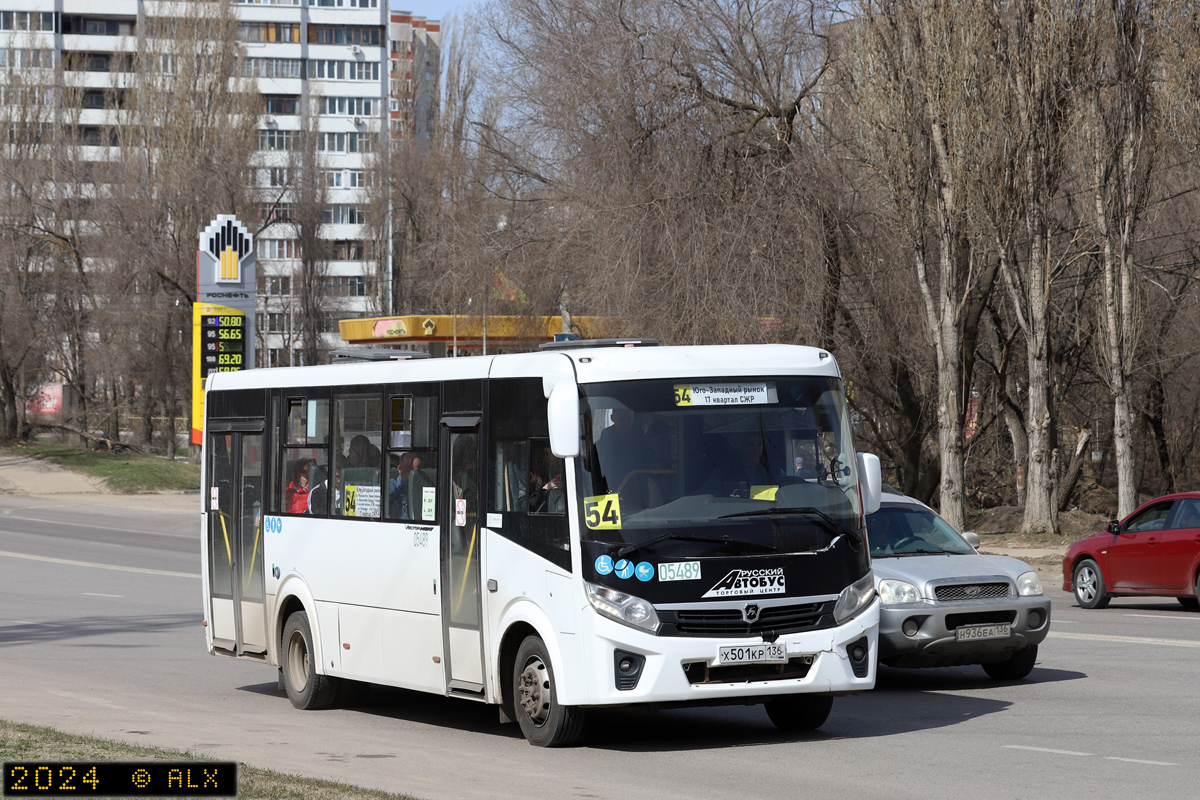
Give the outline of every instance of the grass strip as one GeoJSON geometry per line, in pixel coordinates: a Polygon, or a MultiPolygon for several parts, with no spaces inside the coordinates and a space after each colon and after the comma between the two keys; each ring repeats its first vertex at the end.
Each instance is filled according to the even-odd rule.
{"type": "MultiPolygon", "coordinates": [[[[0,720],[0,761],[145,761],[149,760],[194,761],[220,760],[194,754],[128,744],[112,740],[64,733],[50,728],[0,720]]],[[[239,763],[238,799],[245,800],[415,800],[410,796],[357,787],[346,784],[300,777],[239,763]]]]}
{"type": "Polygon", "coordinates": [[[111,453],[46,442],[14,444],[8,451],[13,455],[42,460],[100,479],[110,491],[127,494],[151,493],[165,491],[198,491],[200,487],[200,466],[186,461],[169,461],[159,456],[130,453],[111,453]]]}

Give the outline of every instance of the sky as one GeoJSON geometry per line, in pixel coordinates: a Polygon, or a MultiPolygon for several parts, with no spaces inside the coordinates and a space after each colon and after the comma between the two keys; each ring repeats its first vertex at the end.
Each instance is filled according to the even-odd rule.
{"type": "Polygon", "coordinates": [[[453,12],[464,12],[474,7],[482,5],[483,0],[391,0],[391,9],[410,11],[414,14],[431,19],[443,20],[453,12]]]}

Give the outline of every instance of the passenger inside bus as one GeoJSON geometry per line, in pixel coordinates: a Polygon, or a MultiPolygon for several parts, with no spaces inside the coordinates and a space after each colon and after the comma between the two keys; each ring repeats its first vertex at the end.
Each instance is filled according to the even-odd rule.
{"type": "Polygon", "coordinates": [[[411,452],[404,452],[397,457],[393,455],[395,475],[389,483],[388,508],[388,518],[395,520],[413,520],[412,507],[410,503],[410,490],[412,486],[412,478],[414,471],[420,468],[421,460],[417,455],[411,452]]]}
{"type": "Polygon", "coordinates": [[[316,462],[314,458],[303,458],[297,461],[293,469],[292,478],[285,491],[285,508],[288,513],[305,513],[308,509],[308,505],[310,486],[311,471],[316,462]]]}
{"type": "Polygon", "coordinates": [[[611,425],[603,429],[596,440],[595,446],[600,465],[606,480],[610,494],[621,490],[632,471],[645,468],[645,464],[649,459],[649,455],[646,451],[646,438],[634,412],[628,408],[616,407],[611,410],[611,425]]]}
{"type": "Polygon", "coordinates": [[[311,487],[308,498],[308,505],[304,513],[323,516],[328,513],[328,500],[329,490],[326,470],[319,466],[314,464],[310,470],[311,487]]]}
{"type": "Polygon", "coordinates": [[[528,511],[534,513],[565,513],[565,491],[563,477],[563,460],[554,457],[548,444],[534,451],[529,480],[528,511]]]}
{"type": "Polygon", "coordinates": [[[380,452],[365,435],[360,434],[353,437],[349,446],[346,458],[346,466],[350,468],[362,468],[378,466],[380,452]]]}

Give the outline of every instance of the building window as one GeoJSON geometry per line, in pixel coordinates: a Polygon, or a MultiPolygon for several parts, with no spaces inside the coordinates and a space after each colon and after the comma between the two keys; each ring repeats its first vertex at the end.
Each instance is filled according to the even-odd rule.
{"type": "Polygon", "coordinates": [[[291,281],[290,276],[265,276],[263,284],[264,293],[270,296],[286,296],[291,294],[291,281]]]}
{"type": "Polygon", "coordinates": [[[243,77],[289,79],[298,79],[303,77],[301,66],[303,62],[299,59],[263,58],[248,58],[243,61],[243,77]]]}
{"type": "Polygon", "coordinates": [[[317,7],[344,8],[378,8],[378,0],[307,0],[309,6],[317,7]]]}
{"type": "Polygon", "coordinates": [[[346,62],[338,60],[326,60],[310,59],[308,62],[307,75],[309,79],[332,80],[345,80],[346,62]]]}
{"type": "Polygon", "coordinates": [[[270,129],[258,130],[258,149],[265,151],[286,151],[295,149],[298,143],[299,131],[291,131],[270,129]]]}
{"type": "Polygon", "coordinates": [[[296,23],[243,22],[238,29],[238,40],[247,42],[269,43],[273,42],[300,43],[300,25],[296,23]]]}
{"type": "Polygon", "coordinates": [[[340,240],[333,242],[331,260],[353,261],[362,260],[364,251],[363,242],[359,240],[340,240]]]}
{"type": "Polygon", "coordinates": [[[265,224],[280,223],[290,223],[293,218],[294,206],[290,203],[271,203],[260,205],[259,216],[259,220],[265,224]]]}
{"type": "Polygon", "coordinates": [[[350,80],[359,81],[379,81],[379,62],[350,62],[350,80]]]}
{"type": "Polygon", "coordinates": [[[55,32],[54,12],[4,11],[0,13],[0,30],[9,31],[26,31],[55,32]]]}
{"type": "Polygon", "coordinates": [[[322,113],[326,115],[337,116],[369,117],[378,112],[378,98],[352,97],[324,97],[322,101],[322,113]]]}
{"type": "Polygon", "coordinates": [[[297,115],[299,108],[299,99],[297,96],[289,95],[278,96],[274,95],[267,95],[263,97],[264,105],[264,109],[263,113],[271,115],[297,115]]]}
{"type": "Polygon", "coordinates": [[[328,207],[325,212],[322,220],[324,224],[365,224],[365,210],[352,205],[340,204],[335,204],[328,207]]]}
{"type": "Polygon", "coordinates": [[[286,239],[258,239],[258,257],[265,260],[289,260],[298,258],[298,248],[296,240],[286,239]]]}
{"type": "Polygon", "coordinates": [[[379,46],[381,39],[380,26],[324,25],[316,25],[310,24],[308,28],[308,35],[309,43],[316,44],[329,44],[379,46]]]}

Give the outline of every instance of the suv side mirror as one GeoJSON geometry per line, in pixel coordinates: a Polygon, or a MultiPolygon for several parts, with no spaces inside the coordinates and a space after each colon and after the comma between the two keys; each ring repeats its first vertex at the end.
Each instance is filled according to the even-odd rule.
{"type": "Polygon", "coordinates": [[[1119,520],[1111,520],[1106,527],[1106,531],[1113,534],[1116,534],[1120,532],[1120,524],[1119,520]]]}
{"type": "Polygon", "coordinates": [[[975,549],[978,550],[981,545],[981,540],[977,533],[969,531],[961,533],[963,537],[970,546],[975,549]]]}

